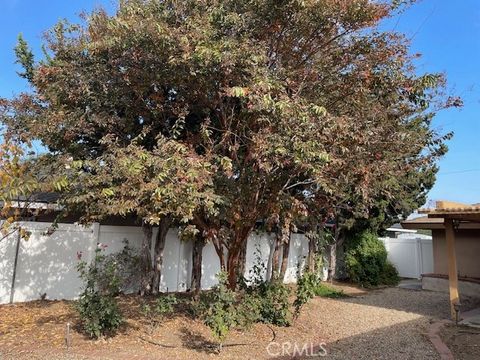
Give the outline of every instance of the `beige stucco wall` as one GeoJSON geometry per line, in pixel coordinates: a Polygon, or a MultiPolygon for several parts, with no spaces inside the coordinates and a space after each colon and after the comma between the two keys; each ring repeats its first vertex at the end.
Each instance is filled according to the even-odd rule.
{"type": "MultiPolygon", "coordinates": [[[[455,232],[457,264],[458,272],[460,276],[480,278],[480,229],[460,229],[455,232]]],[[[445,230],[433,230],[433,246],[434,268],[434,273],[448,275],[448,267],[445,234],[445,230]]]]}

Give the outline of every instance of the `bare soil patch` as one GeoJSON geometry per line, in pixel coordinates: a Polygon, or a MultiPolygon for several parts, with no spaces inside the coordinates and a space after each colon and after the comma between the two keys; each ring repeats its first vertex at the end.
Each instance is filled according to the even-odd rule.
{"type": "Polygon", "coordinates": [[[480,329],[478,329],[462,326],[447,325],[442,330],[440,334],[442,339],[452,352],[455,358],[459,360],[475,360],[480,359],[480,329]]]}
{"type": "Polygon", "coordinates": [[[139,309],[142,300],[136,296],[123,296],[119,302],[125,315],[126,322],[117,335],[103,340],[91,341],[79,331],[77,317],[70,301],[42,301],[0,306],[0,359],[208,359],[282,359],[291,358],[295,348],[304,350],[303,355],[320,351],[323,345],[328,354],[327,358],[342,359],[438,359],[437,354],[424,334],[431,319],[447,318],[449,314],[447,294],[391,288],[367,291],[347,285],[334,284],[352,297],[341,299],[316,298],[304,307],[300,316],[291,327],[282,328],[259,324],[245,332],[235,331],[231,333],[221,354],[217,354],[209,329],[198,320],[194,320],[185,312],[163,321],[155,330],[151,328],[147,319],[141,316],[139,309]],[[65,343],[65,329],[68,322],[72,324],[71,346],[68,350],[65,343]]]}

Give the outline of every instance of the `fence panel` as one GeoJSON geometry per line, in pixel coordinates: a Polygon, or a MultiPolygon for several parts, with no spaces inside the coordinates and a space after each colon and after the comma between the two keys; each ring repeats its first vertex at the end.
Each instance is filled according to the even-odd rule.
{"type": "Polygon", "coordinates": [[[424,274],[433,273],[434,271],[433,260],[433,251],[432,240],[424,239],[420,239],[419,241],[421,253],[421,273],[424,274]]]}
{"type": "Polygon", "coordinates": [[[11,292],[11,287],[14,264],[15,255],[16,249],[16,245],[18,237],[17,232],[3,238],[0,242],[0,303],[8,303],[10,298],[11,292]]]}
{"type": "MultiPolygon", "coordinates": [[[[51,224],[38,222],[24,222],[20,225],[32,234],[29,239],[20,241],[13,298],[14,302],[37,300],[45,293],[47,299],[73,299],[77,297],[82,285],[76,269],[79,253],[84,261],[92,261],[97,243],[106,245],[106,254],[121,251],[127,240],[130,247],[140,249],[143,236],[141,227],[119,226],[104,226],[97,223],[88,227],[72,224],[59,224],[58,228],[50,235],[45,234],[51,224]]],[[[177,229],[171,229],[167,235],[164,253],[160,291],[186,291],[190,285],[192,258],[192,243],[179,240],[177,229]]],[[[12,294],[11,284],[14,265],[17,234],[12,234],[0,243],[0,303],[8,303],[12,294]]],[[[273,240],[273,234],[252,234],[247,243],[246,276],[258,260],[268,269],[271,263],[273,240]]],[[[297,266],[303,263],[308,251],[308,244],[304,235],[292,233],[288,266],[284,282],[296,282],[297,266]]],[[[202,289],[209,289],[217,283],[216,275],[220,270],[220,262],[212,244],[207,244],[203,251],[202,274],[202,289]]],[[[157,229],[154,229],[153,238],[155,238],[157,229]]]]}
{"type": "Polygon", "coordinates": [[[420,278],[421,274],[429,272],[433,265],[432,240],[421,237],[416,237],[413,235],[395,238],[380,238],[384,243],[388,253],[388,258],[396,267],[401,277],[410,278],[420,278]]]}
{"type": "Polygon", "coordinates": [[[81,253],[85,256],[91,256],[95,243],[93,229],[69,224],[60,224],[57,230],[51,235],[44,233],[49,229],[49,224],[39,223],[22,223],[22,227],[31,232],[29,239],[20,241],[16,274],[16,279],[13,291],[13,302],[20,302],[38,299],[44,294],[50,299],[71,299],[78,295],[81,286],[81,282],[77,275],[76,266],[78,261],[77,256],[81,253]]]}

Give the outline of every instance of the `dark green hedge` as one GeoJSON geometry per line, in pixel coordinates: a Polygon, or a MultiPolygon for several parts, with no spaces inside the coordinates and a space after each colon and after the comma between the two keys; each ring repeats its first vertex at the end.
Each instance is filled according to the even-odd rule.
{"type": "Polygon", "coordinates": [[[399,275],[394,265],[387,260],[387,251],[382,241],[374,234],[370,232],[364,232],[351,237],[348,241],[346,247],[345,262],[348,275],[350,280],[363,286],[368,287],[383,285],[397,285],[399,281],[399,275]]]}

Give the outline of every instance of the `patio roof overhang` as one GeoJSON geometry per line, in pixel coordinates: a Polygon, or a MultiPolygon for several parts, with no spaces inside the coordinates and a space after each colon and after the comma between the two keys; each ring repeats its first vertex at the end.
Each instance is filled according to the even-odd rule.
{"type": "Polygon", "coordinates": [[[425,214],[432,219],[443,219],[443,223],[447,245],[447,251],[449,275],[449,287],[450,299],[451,315],[454,320],[457,316],[456,305],[459,304],[458,280],[457,261],[455,247],[455,233],[460,224],[471,223],[480,223],[480,204],[469,205],[447,201],[437,201],[435,208],[420,209],[418,213],[425,214]]]}
{"type": "Polygon", "coordinates": [[[467,221],[480,222],[480,204],[468,205],[454,202],[444,201],[436,201],[436,208],[430,208],[420,209],[418,212],[421,214],[426,214],[430,218],[446,218],[458,220],[463,221],[467,221]]]}
{"type": "MultiPolygon", "coordinates": [[[[435,229],[443,230],[445,229],[444,222],[444,218],[434,217],[423,216],[412,219],[403,221],[402,220],[401,224],[404,229],[417,229],[437,230],[435,229]]],[[[480,229],[480,222],[466,221],[460,221],[458,220],[456,224],[456,228],[460,230],[473,229],[480,229]]]]}

